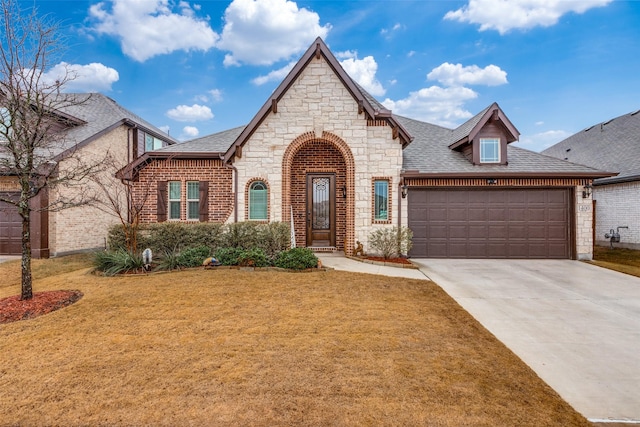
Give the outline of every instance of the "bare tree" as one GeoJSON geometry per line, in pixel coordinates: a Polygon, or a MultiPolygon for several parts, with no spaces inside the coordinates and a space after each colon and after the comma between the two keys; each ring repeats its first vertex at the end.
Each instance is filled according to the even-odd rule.
{"type": "Polygon", "coordinates": [[[78,148],[67,136],[67,129],[82,124],[69,113],[88,101],[87,97],[63,93],[64,86],[75,77],[70,71],[50,82],[45,73],[55,59],[59,58],[64,46],[58,25],[47,21],[47,17],[39,17],[35,8],[23,10],[18,0],[0,0],[0,175],[14,177],[20,190],[14,197],[0,195],[0,201],[16,206],[22,221],[22,279],[21,299],[32,299],[30,214],[34,209],[32,201],[45,189],[75,186],[75,191],[62,192],[73,196],[56,196],[48,205],[37,208],[45,210],[56,210],[88,203],[92,197],[82,190],[82,183],[103,167],[100,160],[88,165],[78,154],[78,148]]]}

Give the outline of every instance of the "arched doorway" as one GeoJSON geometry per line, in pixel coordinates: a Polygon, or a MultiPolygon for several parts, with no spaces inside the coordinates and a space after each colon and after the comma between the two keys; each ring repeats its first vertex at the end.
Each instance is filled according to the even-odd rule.
{"type": "Polygon", "coordinates": [[[354,165],[352,153],[342,139],[325,131],[319,139],[312,131],[298,137],[288,146],[283,159],[283,221],[290,222],[292,213],[297,246],[303,246],[321,249],[333,249],[344,250],[352,247],[354,243],[354,165]]]}

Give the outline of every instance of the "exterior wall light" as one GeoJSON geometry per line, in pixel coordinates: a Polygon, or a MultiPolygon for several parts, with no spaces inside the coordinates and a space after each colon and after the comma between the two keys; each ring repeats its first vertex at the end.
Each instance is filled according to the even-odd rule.
{"type": "Polygon", "coordinates": [[[497,183],[497,179],[493,178],[488,178],[486,182],[487,182],[487,184],[491,185],[495,185],[497,183]]]}
{"type": "Polygon", "coordinates": [[[405,184],[403,184],[401,188],[401,195],[404,200],[407,196],[408,192],[408,186],[405,184]]]}
{"type": "Polygon", "coordinates": [[[586,184],[583,188],[582,197],[584,198],[588,198],[591,196],[592,192],[592,187],[590,184],[586,184]]]}
{"type": "Polygon", "coordinates": [[[345,200],[347,197],[347,188],[345,184],[342,188],[342,196],[345,200]]]}

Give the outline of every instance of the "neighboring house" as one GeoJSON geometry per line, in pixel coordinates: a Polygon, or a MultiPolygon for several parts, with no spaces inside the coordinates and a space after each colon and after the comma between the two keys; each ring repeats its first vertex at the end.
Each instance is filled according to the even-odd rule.
{"type": "Polygon", "coordinates": [[[590,127],[579,132],[543,151],[542,153],[554,157],[612,172],[618,172],[617,176],[596,179],[593,184],[593,197],[595,208],[595,242],[600,245],[609,245],[610,241],[604,237],[612,229],[617,232],[619,227],[629,227],[619,229],[620,241],[614,245],[640,250],[640,110],[639,110],[590,127]]]}
{"type": "Polygon", "coordinates": [[[143,222],[182,221],[286,221],[294,224],[296,245],[322,250],[351,251],[359,240],[370,253],[368,238],[373,230],[398,225],[409,226],[414,233],[412,257],[493,258],[592,258],[591,200],[582,198],[582,188],[596,178],[608,176],[596,170],[510,146],[520,134],[497,104],[493,104],[456,129],[452,130],[392,114],[355,83],[347,74],[322,40],[317,38],[248,125],[144,154],[118,173],[121,178],[131,180],[137,192],[151,192],[143,213],[143,222]]]}
{"type": "MultiPolygon", "coordinates": [[[[65,133],[64,144],[51,153],[52,157],[60,159],[59,168],[67,167],[66,155],[71,153],[88,163],[103,158],[108,151],[118,162],[118,168],[112,168],[101,175],[114,186],[124,185],[113,177],[117,169],[134,160],[145,152],[178,142],[144,120],[124,109],[111,99],[101,94],[87,94],[70,94],[81,101],[77,105],[55,113],[64,115],[60,131],[65,133]]],[[[33,257],[41,258],[105,247],[108,226],[119,222],[116,216],[90,205],[55,211],[33,212],[31,229],[33,257]]],[[[14,205],[0,204],[0,255],[17,255],[21,253],[22,223],[14,205]]],[[[68,188],[46,189],[31,201],[34,208],[46,207],[58,198],[76,191],[89,191],[103,197],[99,189],[88,184],[81,188],[68,188]]],[[[10,175],[0,176],[0,192],[11,193],[19,191],[16,178],[10,175]]]]}

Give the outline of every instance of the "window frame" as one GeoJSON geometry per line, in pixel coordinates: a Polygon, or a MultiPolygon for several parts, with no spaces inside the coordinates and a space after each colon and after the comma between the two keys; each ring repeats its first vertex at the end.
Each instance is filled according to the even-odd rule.
{"type": "Polygon", "coordinates": [[[372,179],[372,217],[373,223],[391,223],[391,179],[383,177],[376,177],[372,179]],[[384,183],[384,188],[380,187],[384,183]],[[383,207],[382,200],[384,200],[384,205],[383,207]],[[385,193],[379,193],[380,190],[385,193]],[[385,215],[381,215],[383,211],[385,215]]]}
{"type": "Polygon", "coordinates": [[[181,208],[182,190],[182,181],[168,181],[167,186],[168,197],[167,200],[167,219],[171,221],[177,221],[181,220],[182,214],[181,208]],[[172,185],[176,186],[174,185],[177,184],[178,196],[178,198],[172,198],[172,185]],[[177,203],[178,209],[178,216],[176,217],[173,216],[173,211],[172,206],[177,203]]]}
{"type": "Polygon", "coordinates": [[[163,147],[164,145],[164,141],[151,135],[147,133],[144,133],[144,152],[149,152],[163,147]],[[151,148],[149,148],[149,141],[151,144],[151,148]]]}
{"type": "Polygon", "coordinates": [[[200,221],[200,181],[186,181],[186,219],[189,221],[200,221]],[[189,193],[190,185],[195,188],[195,192],[196,198],[192,198],[189,193]],[[195,216],[192,216],[192,211],[191,209],[192,203],[196,203],[195,216]]]}
{"type": "Polygon", "coordinates": [[[269,190],[268,186],[264,180],[259,179],[253,181],[249,184],[247,192],[248,196],[247,207],[247,219],[250,221],[268,221],[269,209],[268,210],[269,202],[269,190]],[[254,191],[259,191],[264,192],[264,205],[261,210],[260,214],[264,214],[260,217],[253,217],[256,213],[257,208],[253,210],[254,196],[254,191]],[[264,188],[256,190],[254,187],[260,185],[264,188]]]}
{"type": "Polygon", "coordinates": [[[491,137],[487,138],[479,138],[479,151],[480,163],[497,164],[501,162],[501,139],[498,137],[491,137]],[[491,159],[486,159],[484,156],[485,153],[484,150],[488,143],[495,147],[495,161],[493,156],[491,159]]]}

